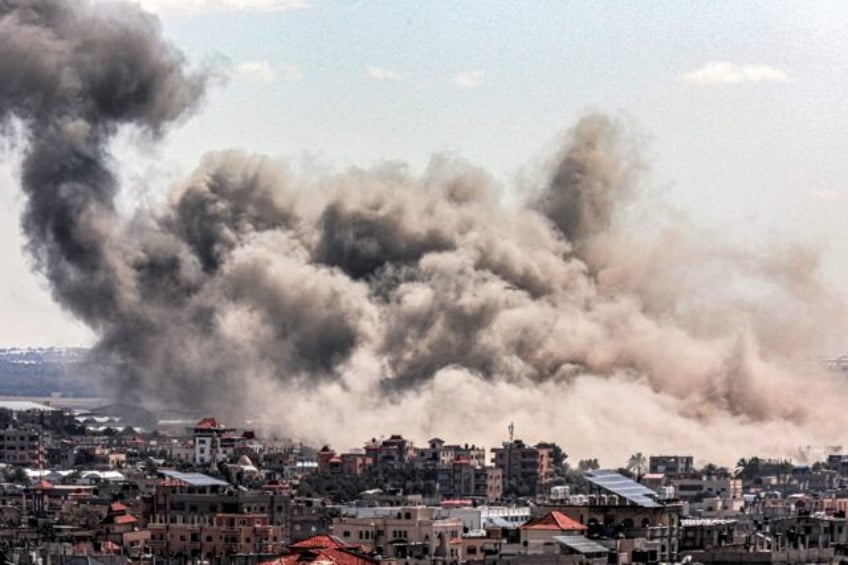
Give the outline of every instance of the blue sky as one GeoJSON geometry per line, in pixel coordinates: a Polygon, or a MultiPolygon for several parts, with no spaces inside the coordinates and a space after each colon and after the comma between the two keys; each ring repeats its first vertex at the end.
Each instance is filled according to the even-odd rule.
{"type": "MultiPolygon", "coordinates": [[[[293,160],[305,159],[336,169],[401,159],[420,172],[434,153],[452,152],[490,171],[508,187],[521,170],[550,154],[562,133],[585,111],[602,111],[623,120],[650,168],[646,183],[696,224],[724,233],[744,245],[799,241],[823,247],[827,277],[838,287],[848,287],[848,231],[842,218],[848,210],[848,111],[845,107],[848,68],[848,4],[785,2],[447,2],[280,0],[146,0],[141,5],[158,13],[165,33],[196,67],[212,63],[230,78],[212,89],[195,117],[171,131],[161,145],[137,149],[128,137],[117,144],[116,155],[128,187],[126,200],[164,198],[171,183],[188,173],[206,151],[232,146],[293,160]]],[[[30,273],[16,219],[23,205],[13,177],[16,152],[12,150],[1,167],[0,258],[5,266],[0,277],[0,308],[8,321],[0,331],[0,345],[86,343],[92,336],[53,305],[43,279],[30,273]]]]}

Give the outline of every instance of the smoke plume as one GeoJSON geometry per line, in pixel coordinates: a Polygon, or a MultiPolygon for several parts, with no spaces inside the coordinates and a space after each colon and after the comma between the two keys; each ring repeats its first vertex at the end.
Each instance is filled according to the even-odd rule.
{"type": "Polygon", "coordinates": [[[166,210],[139,210],[129,219],[116,212],[117,181],[108,143],[121,126],[133,126],[155,137],[196,108],[207,79],[188,70],[181,55],[163,39],[156,19],[130,6],[37,0],[0,0],[0,121],[20,120],[26,137],[20,182],[28,201],[22,224],[38,269],[49,279],[55,299],[99,334],[93,358],[110,370],[108,385],[122,400],[170,402],[313,440],[330,440],[344,449],[378,433],[403,432],[420,440],[432,435],[495,443],[511,420],[528,440],[554,440],[578,455],[600,455],[616,466],[632,451],[689,451],[721,461],[754,452],[791,455],[799,446],[839,443],[848,383],[814,363],[823,336],[840,325],[843,307],[820,282],[816,253],[804,248],[746,252],[679,219],[666,221],[660,206],[637,214],[643,165],[616,122],[589,114],[568,132],[545,173],[547,179],[519,206],[503,204],[500,185],[482,169],[439,155],[420,176],[395,163],[313,178],[264,157],[236,151],[213,152],[174,190],[166,210]]]}

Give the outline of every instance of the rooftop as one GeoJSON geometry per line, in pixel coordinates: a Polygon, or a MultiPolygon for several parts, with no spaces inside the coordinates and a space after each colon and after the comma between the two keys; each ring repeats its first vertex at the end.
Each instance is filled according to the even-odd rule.
{"type": "Polygon", "coordinates": [[[637,482],[611,470],[597,470],[584,473],[584,478],[594,485],[613,494],[620,496],[635,505],[645,508],[658,508],[662,506],[654,499],[657,495],[654,491],[637,482]]]}
{"type": "Polygon", "coordinates": [[[531,520],[518,528],[524,530],[554,530],[563,531],[588,530],[587,526],[582,524],[562,513],[558,511],[553,511],[539,518],[531,520]]]}
{"type": "Polygon", "coordinates": [[[47,405],[29,401],[0,400],[0,409],[9,410],[13,412],[20,412],[33,410],[42,411],[55,411],[58,409],[47,405]]]}
{"type": "Polygon", "coordinates": [[[159,473],[170,479],[192,486],[198,487],[213,486],[229,486],[229,483],[201,473],[185,473],[173,470],[160,470],[159,473]]]}

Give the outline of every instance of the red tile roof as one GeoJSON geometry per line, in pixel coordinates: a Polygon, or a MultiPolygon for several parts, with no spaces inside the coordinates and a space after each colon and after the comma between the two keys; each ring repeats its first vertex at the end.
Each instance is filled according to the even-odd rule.
{"type": "Polygon", "coordinates": [[[330,549],[305,550],[270,561],[260,563],[260,565],[296,565],[304,563],[320,563],[324,565],[373,565],[381,563],[376,559],[355,553],[350,550],[328,548],[330,549]]]}
{"type": "Polygon", "coordinates": [[[195,429],[218,429],[221,427],[215,418],[211,417],[201,419],[195,426],[195,429]]]}
{"type": "Polygon", "coordinates": [[[587,526],[581,524],[559,511],[553,511],[540,518],[534,519],[519,527],[519,529],[541,530],[567,531],[580,530],[588,530],[587,526]]]}
{"type": "Polygon", "coordinates": [[[118,515],[120,516],[115,516],[113,520],[115,524],[128,524],[137,522],[136,518],[130,515],[118,515]]]}
{"type": "Polygon", "coordinates": [[[360,546],[352,545],[337,537],[330,535],[317,535],[290,545],[291,554],[274,560],[261,563],[260,565],[297,565],[305,563],[320,563],[324,565],[376,565],[379,561],[364,554],[360,546]]]}
{"type": "Polygon", "coordinates": [[[33,488],[37,490],[47,490],[54,489],[54,485],[48,481],[44,479],[42,479],[35,484],[33,488]]]}
{"type": "Polygon", "coordinates": [[[129,509],[125,505],[119,502],[114,502],[110,504],[109,511],[115,513],[121,512],[125,512],[129,509]]]}
{"type": "Polygon", "coordinates": [[[323,535],[316,535],[301,541],[291,544],[290,547],[293,550],[304,549],[349,548],[356,547],[335,536],[322,534],[323,535]]]}

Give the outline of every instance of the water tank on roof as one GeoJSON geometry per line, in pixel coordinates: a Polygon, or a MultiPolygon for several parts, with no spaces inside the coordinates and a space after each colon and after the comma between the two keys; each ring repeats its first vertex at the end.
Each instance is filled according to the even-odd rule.
{"type": "Polygon", "coordinates": [[[581,495],[576,495],[577,497],[577,501],[576,503],[580,505],[586,505],[588,502],[588,497],[583,494],[579,494],[581,495]]]}
{"type": "Polygon", "coordinates": [[[670,500],[675,498],[675,491],[674,487],[670,486],[663,486],[658,489],[658,496],[659,500],[670,500]]]}
{"type": "Polygon", "coordinates": [[[561,501],[568,499],[570,492],[570,486],[555,486],[551,488],[550,495],[551,500],[561,501]]]}

